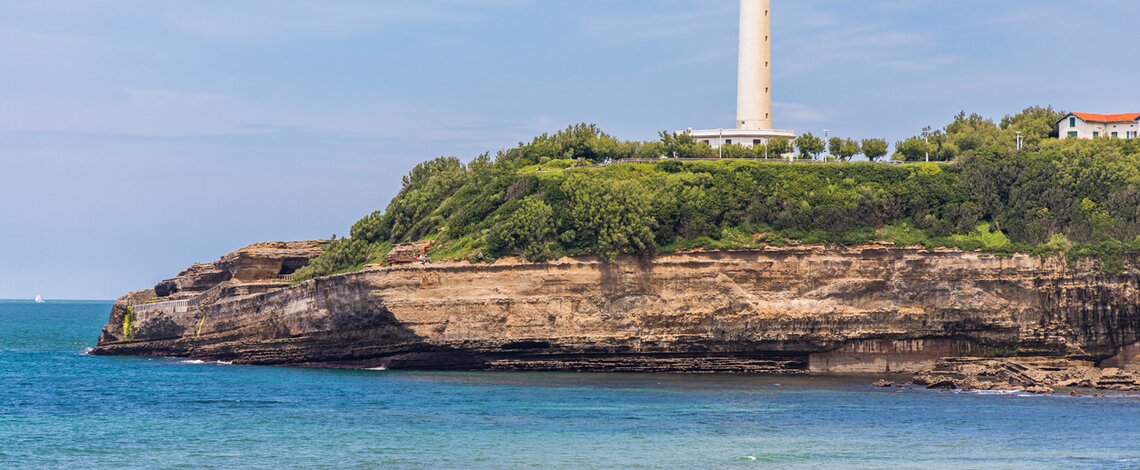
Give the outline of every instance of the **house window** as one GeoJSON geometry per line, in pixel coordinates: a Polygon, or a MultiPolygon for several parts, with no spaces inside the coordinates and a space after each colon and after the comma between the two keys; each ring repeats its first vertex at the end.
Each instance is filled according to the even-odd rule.
{"type": "Polygon", "coordinates": [[[725,142],[726,145],[731,145],[733,143],[732,139],[726,139],[725,142]]]}
{"type": "Polygon", "coordinates": [[[1093,138],[1098,138],[1100,136],[1100,132],[1098,131],[1094,131],[1093,134],[1093,138]]]}
{"type": "Polygon", "coordinates": [[[1071,138],[1077,138],[1078,136],[1078,132],[1076,131],[1072,131],[1068,132],[1068,137],[1071,138]]]}
{"type": "Polygon", "coordinates": [[[1110,133],[1112,138],[1117,138],[1118,136],[1118,132],[1114,132],[1116,131],[1110,133]]]}
{"type": "Polygon", "coordinates": [[[755,146],[759,146],[764,144],[764,141],[761,139],[754,139],[753,141],[753,145],[755,146]]]}
{"type": "Polygon", "coordinates": [[[1076,127],[1076,118],[1074,117],[1070,117],[1069,122],[1069,126],[1072,127],[1076,127]]]}

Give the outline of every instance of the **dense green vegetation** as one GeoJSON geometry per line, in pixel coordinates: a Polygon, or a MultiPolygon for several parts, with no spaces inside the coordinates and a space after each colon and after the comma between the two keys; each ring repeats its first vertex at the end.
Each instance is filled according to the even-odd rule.
{"type": "MultiPolygon", "coordinates": [[[[590,125],[578,125],[491,156],[486,153],[465,164],[453,156],[420,163],[403,181],[403,188],[384,211],[368,215],[352,227],[351,237],[334,241],[323,255],[298,274],[299,280],[358,268],[369,262],[379,262],[394,244],[435,239],[434,258],[485,260],[518,253],[535,262],[570,255],[594,254],[610,259],[622,254],[644,254],[693,248],[722,249],[798,243],[851,244],[873,241],[1007,253],[1026,252],[1098,256],[1117,267],[1123,254],[1140,250],[1140,141],[1105,139],[1087,141],[1050,139],[1058,113],[1046,108],[1031,108],[998,124],[975,115],[959,114],[951,124],[926,139],[909,139],[896,145],[895,160],[924,160],[928,149],[936,163],[888,164],[868,162],[819,163],[760,160],[790,152],[789,141],[774,141],[766,148],[727,147],[722,151],[733,160],[678,160],[659,156],[702,157],[717,153],[687,136],[663,133],[659,142],[622,142],[590,125]],[[1028,146],[1020,152],[1013,150],[1014,132],[1023,132],[1028,146]],[[640,159],[641,163],[603,164],[618,159],[640,159]]],[[[833,155],[847,161],[860,152],[872,161],[888,154],[882,139],[824,141],[807,134],[796,140],[801,158],[814,160],[829,146],[833,155]]]]}
{"type": "Polygon", "coordinates": [[[122,329],[122,341],[131,341],[135,339],[134,320],[134,311],[132,306],[126,306],[126,313],[124,317],[122,329]]]}

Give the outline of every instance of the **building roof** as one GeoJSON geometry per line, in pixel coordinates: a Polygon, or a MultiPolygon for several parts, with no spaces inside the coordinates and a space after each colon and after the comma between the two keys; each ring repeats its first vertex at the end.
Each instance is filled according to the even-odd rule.
{"type": "Polygon", "coordinates": [[[1075,116],[1087,122],[1111,123],[1114,122],[1130,122],[1140,120],[1140,113],[1110,114],[1102,114],[1075,112],[1070,114],[1075,116]]]}

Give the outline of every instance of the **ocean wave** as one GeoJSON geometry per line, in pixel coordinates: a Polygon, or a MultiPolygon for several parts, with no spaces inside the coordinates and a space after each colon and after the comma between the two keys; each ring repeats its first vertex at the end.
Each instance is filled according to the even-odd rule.
{"type": "Polygon", "coordinates": [[[217,365],[233,365],[233,361],[210,361],[195,359],[187,359],[178,361],[183,364],[200,365],[204,364],[217,365]]]}
{"type": "Polygon", "coordinates": [[[965,393],[970,393],[978,395],[1019,395],[1026,394],[1026,392],[1018,390],[974,390],[965,393]]]}
{"type": "Polygon", "coordinates": [[[78,354],[84,356],[88,356],[92,355],[94,348],[90,347],[86,347],[78,354]]]}
{"type": "Polygon", "coordinates": [[[387,367],[383,366],[377,366],[379,367],[369,368],[368,368],[364,370],[375,371],[387,371],[388,369],[387,367]]]}

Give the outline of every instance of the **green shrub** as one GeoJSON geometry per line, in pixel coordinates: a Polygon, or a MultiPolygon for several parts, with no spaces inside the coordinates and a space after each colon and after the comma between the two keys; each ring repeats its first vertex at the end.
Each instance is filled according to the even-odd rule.
{"type": "Polygon", "coordinates": [[[332,241],[325,246],[321,254],[312,260],[309,265],[297,271],[294,276],[294,282],[298,282],[319,277],[358,270],[370,262],[379,261],[380,253],[380,247],[362,240],[350,238],[345,238],[332,241]]]}
{"type": "MultiPolygon", "coordinates": [[[[947,247],[994,252],[1068,253],[1124,260],[1140,235],[1140,141],[1127,139],[1057,140],[1045,139],[1050,109],[1032,108],[997,124],[975,115],[962,114],[927,140],[909,139],[895,151],[906,160],[944,159],[953,163],[882,164],[861,162],[824,165],[752,160],[754,156],[787,152],[789,141],[776,138],[761,148],[725,147],[726,155],[744,159],[685,161],[656,158],[662,155],[692,158],[715,156],[719,152],[685,134],[661,133],[659,142],[621,142],[592,125],[577,125],[497,154],[483,154],[465,165],[455,158],[440,158],[420,164],[404,179],[404,187],[383,212],[374,212],[353,225],[350,239],[338,241],[296,277],[303,279],[357,269],[394,244],[429,239],[437,242],[432,254],[455,259],[484,255],[483,260],[518,252],[535,262],[560,256],[594,254],[610,259],[622,254],[650,254],[656,251],[698,247],[720,249],[791,243],[857,244],[881,239],[905,246],[947,247]],[[1032,146],[1019,152],[1003,144],[1016,131],[1031,133],[1032,146]],[[654,163],[599,165],[593,163],[632,157],[652,159],[654,163]]],[[[814,157],[823,149],[822,141],[806,134],[796,141],[803,156],[814,157]]],[[[886,154],[886,141],[868,138],[860,145],[869,158],[886,154]]],[[[845,158],[858,147],[854,141],[839,139],[836,153],[845,158]]]]}
{"type": "Polygon", "coordinates": [[[124,341],[132,341],[135,339],[134,318],[134,311],[132,306],[126,306],[126,313],[124,317],[122,329],[122,337],[124,341]]]}
{"type": "Polygon", "coordinates": [[[529,196],[503,221],[493,226],[488,235],[488,247],[496,257],[507,253],[521,250],[529,261],[544,261],[554,256],[553,241],[556,228],[553,223],[553,209],[546,203],[537,197],[529,196]]]}

